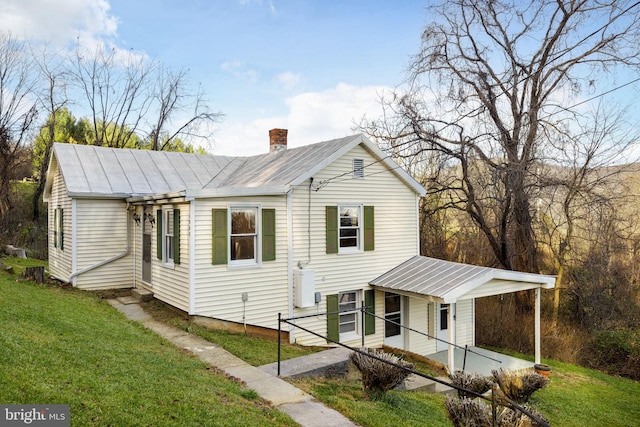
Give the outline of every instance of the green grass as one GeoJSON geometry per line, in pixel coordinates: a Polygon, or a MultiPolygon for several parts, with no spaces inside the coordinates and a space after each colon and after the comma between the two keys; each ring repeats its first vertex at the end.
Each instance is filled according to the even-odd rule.
{"type": "MultiPolygon", "coordinates": [[[[103,301],[89,293],[41,285],[3,273],[0,278],[0,403],[69,404],[72,426],[108,426],[296,425],[289,417],[270,407],[252,391],[177,348],[135,322],[129,321],[103,301]]],[[[6,264],[26,266],[31,262],[3,259],[6,264]]]]}
{"type": "MultiPolygon", "coordinates": [[[[253,366],[260,366],[277,362],[277,341],[272,339],[208,328],[191,322],[169,309],[162,302],[154,301],[144,305],[144,309],[156,319],[197,335],[208,341],[218,344],[226,350],[253,366]]],[[[323,350],[323,348],[298,346],[282,342],[281,347],[281,361],[310,354],[323,350]]]]}
{"type": "Polygon", "coordinates": [[[288,380],[297,387],[306,391],[328,406],[338,411],[359,425],[371,427],[404,426],[428,426],[432,427],[451,426],[444,404],[446,396],[439,394],[434,394],[423,392],[412,392],[390,391],[382,398],[378,400],[370,400],[363,393],[361,383],[358,379],[351,377],[344,379],[314,377],[314,378],[292,379],[288,380]]]}
{"type": "Polygon", "coordinates": [[[553,426],[580,426],[584,425],[613,426],[637,426],[640,422],[640,383],[629,379],[607,375],[601,372],[551,360],[542,360],[553,368],[550,385],[534,394],[532,400],[553,426]]]}

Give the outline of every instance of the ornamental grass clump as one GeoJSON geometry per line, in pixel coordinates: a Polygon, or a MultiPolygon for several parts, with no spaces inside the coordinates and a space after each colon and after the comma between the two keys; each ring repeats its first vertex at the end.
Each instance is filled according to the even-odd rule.
{"type": "MultiPolygon", "coordinates": [[[[509,408],[504,408],[498,417],[498,425],[506,427],[540,427],[543,426],[522,412],[509,408]]],[[[525,404],[523,407],[534,416],[549,424],[549,421],[541,414],[530,406],[525,404]]]]}
{"type": "Polygon", "coordinates": [[[362,382],[365,392],[371,397],[385,393],[389,390],[401,384],[410,374],[410,372],[399,367],[383,362],[383,360],[412,370],[414,365],[401,359],[397,356],[378,349],[362,349],[365,353],[375,356],[381,360],[371,357],[365,354],[354,352],[350,354],[350,359],[360,372],[362,377],[362,382]]]}
{"type": "Polygon", "coordinates": [[[527,403],[533,393],[548,384],[549,379],[534,372],[528,371],[501,370],[492,370],[493,377],[505,396],[519,404],[527,403]]]}
{"type": "Polygon", "coordinates": [[[456,398],[452,395],[448,395],[445,404],[450,419],[455,427],[488,427],[492,426],[492,418],[491,407],[482,401],[465,397],[456,398]]]}
{"type": "MultiPolygon", "coordinates": [[[[466,389],[481,395],[491,389],[492,385],[492,381],[488,378],[482,375],[473,373],[466,373],[462,371],[456,371],[449,376],[453,385],[466,389]]],[[[457,392],[459,397],[464,397],[473,398],[478,397],[474,394],[470,393],[458,389],[457,392]]]]}

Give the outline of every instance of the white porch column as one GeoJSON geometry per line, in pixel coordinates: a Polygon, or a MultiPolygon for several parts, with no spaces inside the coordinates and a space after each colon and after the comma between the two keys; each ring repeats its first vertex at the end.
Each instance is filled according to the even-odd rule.
{"type": "Polygon", "coordinates": [[[535,346],[535,363],[538,364],[541,362],[541,326],[540,322],[541,312],[541,288],[537,287],[535,290],[535,346]]]}
{"type": "Polygon", "coordinates": [[[453,344],[455,344],[455,329],[456,331],[455,316],[456,304],[452,302],[449,306],[448,315],[448,336],[447,341],[449,342],[448,347],[448,365],[450,373],[455,372],[455,348],[453,344]]]}

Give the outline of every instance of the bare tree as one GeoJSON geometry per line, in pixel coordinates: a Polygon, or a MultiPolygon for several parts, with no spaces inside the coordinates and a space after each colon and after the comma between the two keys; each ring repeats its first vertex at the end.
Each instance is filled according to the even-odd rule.
{"type": "Polygon", "coordinates": [[[32,59],[26,49],[25,44],[17,40],[7,33],[0,33],[0,218],[2,220],[11,207],[11,181],[17,178],[15,174],[20,162],[24,160],[25,145],[37,114],[36,100],[33,94],[36,90],[37,79],[31,72],[32,59]]]}
{"type": "Polygon", "coordinates": [[[40,200],[43,194],[46,178],[46,174],[53,144],[55,141],[56,120],[60,111],[68,104],[68,100],[66,92],[67,78],[65,66],[61,55],[49,55],[46,47],[39,51],[32,50],[32,55],[39,71],[39,76],[42,81],[46,81],[46,86],[39,95],[39,100],[42,110],[48,112],[48,119],[44,126],[47,130],[42,155],[42,161],[37,164],[39,169],[33,172],[38,178],[38,185],[33,195],[32,204],[33,220],[38,221],[40,214],[40,200]]]}
{"type": "Polygon", "coordinates": [[[153,61],[149,61],[143,54],[99,47],[93,52],[83,51],[77,47],[71,74],[76,87],[80,89],[83,99],[78,101],[80,108],[86,107],[90,114],[89,120],[96,140],[88,143],[113,147],[148,148],[155,150],[171,149],[179,145],[174,144],[175,138],[197,139],[206,140],[212,132],[212,126],[222,114],[210,111],[200,90],[193,91],[188,83],[188,74],[186,70],[172,71],[153,61]]]}
{"type": "Polygon", "coordinates": [[[611,2],[532,0],[526,3],[513,0],[447,0],[429,7],[431,22],[423,32],[421,49],[412,62],[407,90],[384,102],[389,119],[395,122],[394,126],[385,126],[382,119],[363,124],[365,132],[395,148],[390,151],[403,153],[396,148],[411,147],[409,156],[421,151],[438,152],[440,165],[426,183],[429,194],[442,194],[438,209],[456,209],[466,214],[487,239],[497,263],[508,269],[539,272],[532,200],[539,188],[534,166],[543,160],[553,159],[567,147],[551,145],[565,141],[564,134],[574,129],[559,124],[576,119],[579,101],[603,92],[603,85],[611,84],[623,69],[636,71],[640,64],[639,45],[640,27],[638,2],[616,1],[611,2]]]}

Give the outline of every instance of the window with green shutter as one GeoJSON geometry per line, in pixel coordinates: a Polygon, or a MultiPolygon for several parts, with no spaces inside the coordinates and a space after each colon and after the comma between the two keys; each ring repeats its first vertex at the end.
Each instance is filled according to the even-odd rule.
{"type": "Polygon", "coordinates": [[[373,251],[375,247],[374,212],[374,206],[350,205],[345,204],[336,206],[326,206],[326,254],[341,253],[356,253],[364,251],[373,251]]]}
{"type": "Polygon", "coordinates": [[[172,207],[166,207],[157,211],[156,221],[157,233],[157,258],[161,260],[164,264],[170,265],[180,264],[180,210],[172,207]]]}

